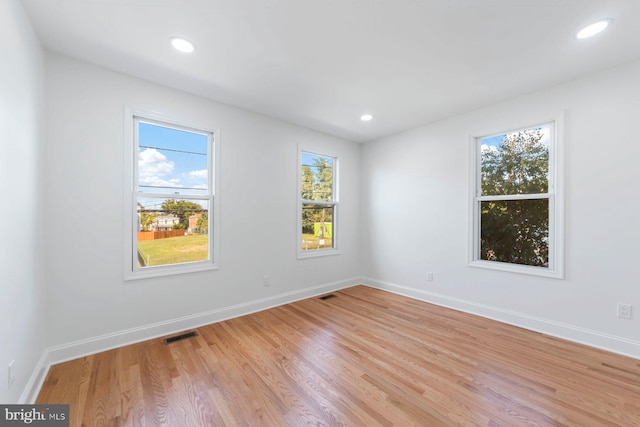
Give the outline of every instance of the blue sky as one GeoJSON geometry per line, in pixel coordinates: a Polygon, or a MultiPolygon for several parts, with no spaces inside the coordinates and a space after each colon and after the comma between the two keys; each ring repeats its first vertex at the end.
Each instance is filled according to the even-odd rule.
{"type": "MultiPolygon", "coordinates": [[[[497,148],[507,135],[513,134],[511,131],[503,134],[485,137],[480,140],[481,147],[493,149],[492,147],[497,148]]],[[[539,129],[542,131],[543,137],[540,141],[543,144],[548,146],[550,141],[550,132],[551,130],[549,125],[544,125],[539,127],[534,127],[531,129],[539,129]]],[[[517,132],[512,132],[517,133],[517,132]]]]}
{"type": "Polygon", "coordinates": [[[499,146],[501,142],[502,142],[506,135],[502,133],[502,135],[493,136],[484,138],[481,139],[481,143],[482,145],[493,146],[499,146]]]}
{"type": "MultiPolygon", "coordinates": [[[[333,166],[333,159],[332,157],[324,156],[316,154],[306,152],[302,152],[301,159],[302,166],[303,165],[314,165],[314,159],[319,158],[323,158],[327,160],[328,160],[329,164],[333,166]]],[[[315,173],[315,169],[311,169],[314,170],[315,173]]]]}
{"type": "Polygon", "coordinates": [[[138,178],[140,191],[155,193],[205,194],[207,188],[208,140],[207,135],[168,128],[140,121],[139,125],[138,178]]]}

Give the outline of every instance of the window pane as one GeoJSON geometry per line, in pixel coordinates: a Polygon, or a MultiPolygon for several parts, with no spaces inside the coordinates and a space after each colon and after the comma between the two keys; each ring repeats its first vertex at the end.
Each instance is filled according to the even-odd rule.
{"type": "Polygon", "coordinates": [[[327,249],[333,248],[333,219],[335,210],[335,206],[329,205],[316,205],[302,204],[302,251],[309,251],[327,249]]]}
{"type": "Polygon", "coordinates": [[[138,264],[140,268],[163,265],[209,260],[208,223],[209,206],[207,201],[198,200],[139,197],[137,203],[138,233],[137,232],[138,264]]]}
{"type": "Polygon", "coordinates": [[[547,125],[480,139],[481,161],[481,195],[535,194],[548,192],[549,168],[549,152],[551,128],[547,125]]]}
{"type": "Polygon", "coordinates": [[[549,199],[530,199],[528,200],[493,201],[481,202],[481,222],[480,259],[524,265],[549,267],[549,199]]]}
{"type": "Polygon", "coordinates": [[[333,188],[334,164],[336,159],[329,157],[303,152],[301,158],[301,199],[315,201],[334,201],[333,188]]]}
{"type": "Polygon", "coordinates": [[[153,193],[197,195],[207,194],[208,186],[208,136],[204,134],[179,130],[141,121],[138,124],[138,192],[153,193]]]}

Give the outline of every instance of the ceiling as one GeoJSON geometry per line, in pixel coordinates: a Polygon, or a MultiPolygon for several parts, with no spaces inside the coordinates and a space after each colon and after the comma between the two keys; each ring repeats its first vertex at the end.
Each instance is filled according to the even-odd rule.
{"type": "Polygon", "coordinates": [[[560,83],[589,73],[640,58],[640,0],[149,0],[21,0],[46,49],[178,89],[354,141],[368,141],[560,83]],[[606,17],[615,20],[608,30],[591,39],[579,40],[574,37],[579,28],[606,17]],[[168,42],[172,36],[181,36],[195,43],[196,51],[189,55],[175,51],[168,42]],[[371,122],[362,122],[359,117],[366,112],[375,115],[371,122]]]}

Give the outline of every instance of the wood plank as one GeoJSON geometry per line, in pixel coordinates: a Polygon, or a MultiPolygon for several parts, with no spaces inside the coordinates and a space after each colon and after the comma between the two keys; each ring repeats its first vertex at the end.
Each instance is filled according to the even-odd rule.
{"type": "Polygon", "coordinates": [[[313,298],[196,329],[200,336],[166,345],[159,338],[52,366],[36,402],[44,404],[69,403],[71,426],[288,426],[308,425],[363,426],[438,426],[461,425],[488,426],[640,426],[640,361],[363,286],[357,286],[334,293],[338,297],[326,300],[313,298]]]}

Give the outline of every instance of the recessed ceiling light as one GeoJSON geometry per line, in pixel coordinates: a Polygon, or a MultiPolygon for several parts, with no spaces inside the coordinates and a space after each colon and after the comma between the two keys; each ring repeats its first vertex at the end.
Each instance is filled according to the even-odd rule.
{"type": "Polygon", "coordinates": [[[578,39],[582,39],[591,37],[599,33],[605,29],[611,24],[612,20],[610,19],[606,19],[594,23],[584,28],[578,32],[576,36],[578,39]]]}
{"type": "Polygon", "coordinates": [[[170,39],[171,45],[177,50],[184,53],[190,53],[194,51],[195,49],[195,45],[189,41],[185,39],[177,37],[174,37],[170,39]]]}
{"type": "Polygon", "coordinates": [[[370,114],[365,114],[360,117],[360,119],[363,121],[371,121],[373,118],[374,117],[370,114]]]}

